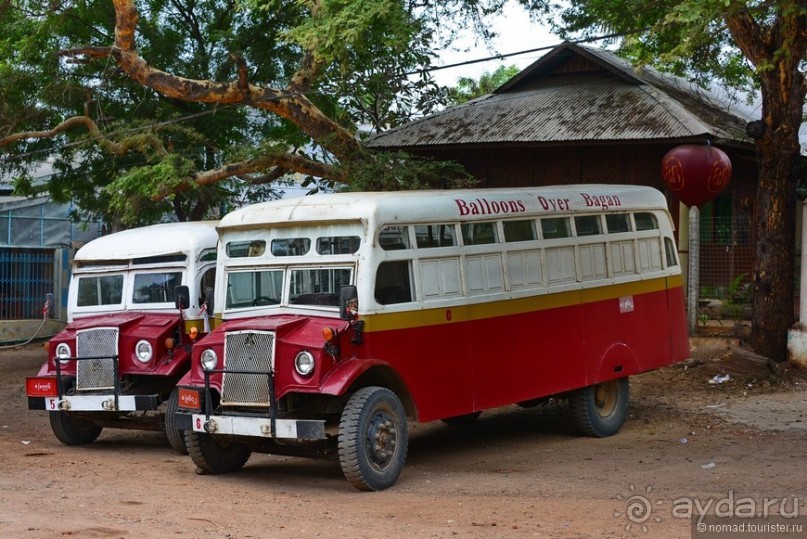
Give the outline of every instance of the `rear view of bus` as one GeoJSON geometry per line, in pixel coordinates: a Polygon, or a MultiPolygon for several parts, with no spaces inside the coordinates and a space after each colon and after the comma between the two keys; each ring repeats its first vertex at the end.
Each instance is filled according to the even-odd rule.
{"type": "Polygon", "coordinates": [[[183,435],[173,426],[173,413],[165,413],[176,408],[175,383],[188,371],[192,341],[206,331],[204,314],[206,294],[211,296],[215,280],[217,234],[214,222],[160,224],[111,234],[94,240],[78,250],[74,258],[68,298],[68,325],[47,344],[48,358],[36,377],[25,380],[29,409],[49,411],[51,429],[58,439],[69,446],[94,442],[105,427],[146,430],[164,430],[172,447],[182,453],[186,452],[183,435]],[[177,309],[177,302],[185,302],[186,310],[177,309]],[[177,290],[189,297],[178,299],[177,290]]]}
{"type": "Polygon", "coordinates": [[[194,345],[191,370],[179,383],[177,426],[185,431],[189,455],[202,473],[224,473],[240,469],[254,452],[307,456],[338,456],[345,478],[359,490],[381,490],[394,484],[404,466],[408,444],[408,419],[423,422],[441,419],[450,425],[474,421],[484,410],[510,405],[532,406],[553,397],[569,403],[571,422],[579,432],[598,437],[616,434],[627,414],[629,376],[688,358],[681,274],[666,200],[658,190],[633,186],[584,185],[514,189],[329,194],[257,204],[226,215],[221,221],[215,315],[222,324],[194,345]]]}

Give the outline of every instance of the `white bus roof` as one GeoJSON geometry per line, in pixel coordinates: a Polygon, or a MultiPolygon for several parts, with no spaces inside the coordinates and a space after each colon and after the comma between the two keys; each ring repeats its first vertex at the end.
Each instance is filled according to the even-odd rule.
{"type": "Polygon", "coordinates": [[[123,260],[182,253],[189,254],[202,250],[216,247],[218,237],[216,229],[217,221],[204,221],[200,222],[165,223],[131,229],[103,236],[91,241],[79,249],[73,259],[77,262],[123,260]]]}
{"type": "Polygon", "coordinates": [[[644,186],[590,184],[518,188],[407,191],[403,192],[360,192],[321,194],[259,203],[231,212],[222,218],[219,229],[247,229],[268,226],[292,226],[301,223],[368,220],[378,223],[409,223],[491,219],[523,216],[527,217],[564,212],[626,211],[644,209],[667,209],[666,199],[658,189],[644,186]]]}

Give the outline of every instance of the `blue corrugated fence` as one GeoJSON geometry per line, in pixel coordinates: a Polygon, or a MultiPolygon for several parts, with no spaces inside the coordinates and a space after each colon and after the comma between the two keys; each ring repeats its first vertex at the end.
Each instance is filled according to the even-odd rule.
{"type": "Polygon", "coordinates": [[[47,293],[54,293],[56,285],[54,271],[54,251],[47,249],[21,249],[9,248],[0,250],[0,320],[38,319],[43,317],[42,310],[47,293]]]}

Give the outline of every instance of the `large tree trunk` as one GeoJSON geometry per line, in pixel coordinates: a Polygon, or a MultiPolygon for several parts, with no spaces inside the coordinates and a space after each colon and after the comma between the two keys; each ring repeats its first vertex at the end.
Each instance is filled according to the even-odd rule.
{"type": "Polygon", "coordinates": [[[753,284],[752,328],[754,352],[777,361],[784,361],[787,357],[787,335],[794,322],[794,297],[796,202],[796,191],[795,158],[798,154],[786,149],[790,145],[781,138],[787,138],[775,133],[760,140],[759,177],[755,209],[756,219],[756,263],[753,284]]]}
{"type": "Polygon", "coordinates": [[[736,43],[757,69],[761,83],[763,129],[757,140],[759,174],[755,207],[756,260],[753,283],[752,332],[754,352],[780,362],[787,359],[787,335],[794,321],[796,194],[800,149],[798,133],[801,123],[807,83],[799,67],[807,47],[807,19],[796,0],[784,0],[778,3],[770,26],[760,26],[747,9],[738,9],[727,16],[726,22],[736,43]]]}

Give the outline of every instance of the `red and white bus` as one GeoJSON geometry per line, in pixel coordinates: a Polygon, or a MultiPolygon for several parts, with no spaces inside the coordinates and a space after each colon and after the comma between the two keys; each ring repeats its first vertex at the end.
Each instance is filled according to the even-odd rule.
{"type": "Polygon", "coordinates": [[[639,186],[579,185],[515,189],[326,194],[257,204],[226,215],[220,223],[215,313],[221,324],[194,347],[191,371],[180,381],[177,426],[185,430],[189,454],[201,472],[220,473],[241,469],[253,452],[312,456],[337,452],[344,475],[359,490],[378,490],[392,486],[404,466],[408,439],[407,420],[458,423],[473,420],[484,410],[516,403],[528,405],[553,396],[568,399],[572,417],[581,432],[597,437],[615,434],[626,417],[629,395],[628,376],[689,358],[681,274],[666,200],[658,190],[639,186]]]}
{"type": "Polygon", "coordinates": [[[165,413],[176,408],[175,384],[189,369],[192,340],[205,332],[202,309],[205,294],[211,295],[215,281],[217,233],[215,222],[161,224],[118,232],[91,241],[76,252],[68,294],[68,325],[48,343],[48,358],[36,377],[28,378],[26,382],[29,409],[48,410],[52,431],[61,442],[70,445],[92,443],[106,427],[148,430],[165,429],[169,442],[176,450],[186,454],[184,435],[173,426],[174,413],[165,413]],[[182,284],[188,297],[186,312],[177,311],[175,293],[182,284]]]}

